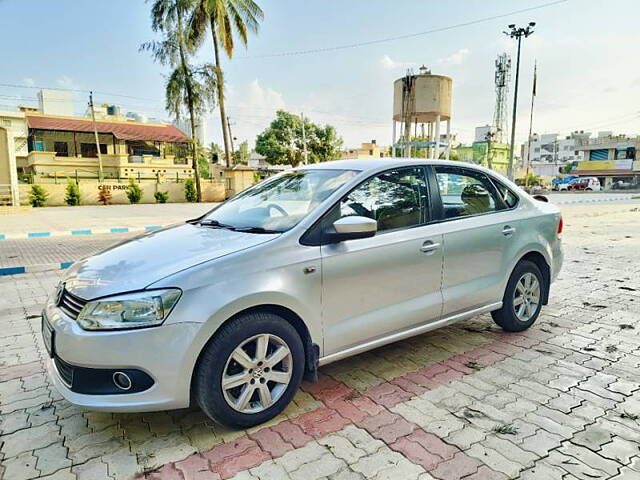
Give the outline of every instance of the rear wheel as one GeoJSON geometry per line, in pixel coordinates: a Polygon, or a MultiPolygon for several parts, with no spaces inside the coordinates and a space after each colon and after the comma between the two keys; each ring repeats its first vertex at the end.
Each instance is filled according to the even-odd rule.
{"type": "Polygon", "coordinates": [[[205,348],[198,365],[195,377],[195,397],[198,404],[207,415],[218,422],[233,427],[250,427],[264,422],[278,415],[288,404],[300,385],[304,368],[304,348],[296,329],[279,316],[269,313],[252,313],[240,317],[223,326],[205,348]]]}
{"type": "Polygon", "coordinates": [[[522,260],[516,267],[509,278],[503,299],[502,309],[492,312],[493,320],[506,331],[517,332],[528,329],[536,320],[541,310],[543,295],[547,286],[544,281],[544,277],[536,264],[530,261],[522,260]]]}

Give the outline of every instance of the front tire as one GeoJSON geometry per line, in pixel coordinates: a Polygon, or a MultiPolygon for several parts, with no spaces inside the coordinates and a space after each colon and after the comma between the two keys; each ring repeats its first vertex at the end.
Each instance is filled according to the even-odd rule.
{"type": "Polygon", "coordinates": [[[528,329],[537,319],[541,310],[545,291],[548,287],[540,270],[536,264],[524,259],[517,264],[508,281],[503,300],[502,308],[491,313],[493,320],[507,332],[518,332],[528,329]]]}
{"type": "Polygon", "coordinates": [[[272,313],[260,312],[243,315],[222,326],[203,351],[195,373],[195,399],[206,415],[225,426],[246,428],[266,422],[283,411],[298,389],[304,372],[304,348],[300,337],[294,327],[282,318],[272,313]]]}

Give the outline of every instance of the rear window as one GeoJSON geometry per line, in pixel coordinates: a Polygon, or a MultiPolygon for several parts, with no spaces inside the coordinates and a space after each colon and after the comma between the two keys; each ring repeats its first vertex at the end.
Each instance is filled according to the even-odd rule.
{"type": "Polygon", "coordinates": [[[512,208],[516,206],[518,202],[518,197],[508,188],[506,186],[495,180],[493,180],[493,184],[494,183],[498,191],[500,196],[508,208],[512,208]]]}

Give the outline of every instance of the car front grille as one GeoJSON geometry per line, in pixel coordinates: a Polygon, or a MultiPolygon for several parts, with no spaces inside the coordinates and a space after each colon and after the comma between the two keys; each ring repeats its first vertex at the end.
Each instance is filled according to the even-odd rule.
{"type": "Polygon", "coordinates": [[[62,360],[58,357],[55,357],[54,360],[55,365],[60,377],[67,387],[71,389],[73,384],[74,367],[68,364],[62,360]]]}
{"type": "Polygon", "coordinates": [[[70,293],[64,286],[58,302],[59,308],[64,311],[64,313],[76,320],[78,316],[83,307],[86,305],[87,301],[76,296],[70,293]]]}

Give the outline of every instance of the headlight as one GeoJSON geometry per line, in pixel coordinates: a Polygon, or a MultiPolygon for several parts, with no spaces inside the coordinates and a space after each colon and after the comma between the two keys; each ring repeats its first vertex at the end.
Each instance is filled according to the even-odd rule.
{"type": "Polygon", "coordinates": [[[88,302],[78,316],[77,321],[84,330],[108,330],[134,328],[156,326],[162,324],[180,297],[181,291],[177,289],[167,289],[165,290],[153,290],[111,297],[88,302]]]}

